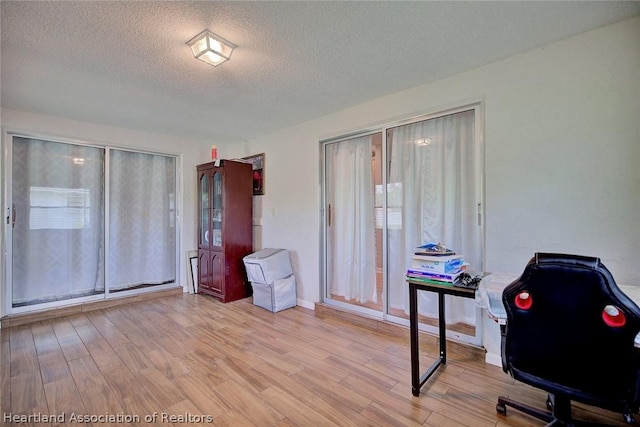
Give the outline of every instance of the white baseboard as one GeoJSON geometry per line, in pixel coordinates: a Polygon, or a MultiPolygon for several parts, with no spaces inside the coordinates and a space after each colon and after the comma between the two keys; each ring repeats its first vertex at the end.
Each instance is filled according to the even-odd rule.
{"type": "Polygon", "coordinates": [[[502,367],[502,360],[500,355],[489,353],[487,352],[485,356],[485,362],[492,365],[502,367]]]}
{"type": "Polygon", "coordinates": [[[297,299],[296,301],[298,306],[312,310],[316,309],[315,308],[315,303],[300,299],[297,299]]]}

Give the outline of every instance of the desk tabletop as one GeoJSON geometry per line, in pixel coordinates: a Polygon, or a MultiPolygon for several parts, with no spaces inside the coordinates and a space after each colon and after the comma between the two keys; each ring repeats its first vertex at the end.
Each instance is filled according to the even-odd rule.
{"type": "Polygon", "coordinates": [[[440,284],[432,282],[420,280],[414,280],[410,278],[406,278],[406,281],[411,285],[415,286],[417,289],[431,291],[444,293],[449,295],[460,296],[470,298],[476,298],[476,289],[468,288],[445,284],[440,284]]]}

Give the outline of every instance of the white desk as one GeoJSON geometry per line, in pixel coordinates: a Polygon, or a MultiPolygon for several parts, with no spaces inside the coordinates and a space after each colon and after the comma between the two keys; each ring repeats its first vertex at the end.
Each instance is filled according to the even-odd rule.
{"type": "MultiPolygon", "coordinates": [[[[505,287],[514,281],[519,278],[520,274],[504,273],[491,273],[484,277],[480,283],[476,296],[476,304],[480,307],[486,309],[488,316],[496,321],[501,325],[506,324],[507,315],[502,300],[502,293],[505,287]]],[[[640,305],[640,287],[636,286],[617,285],[630,299],[632,299],[636,304],[640,305]]],[[[635,343],[636,347],[640,348],[640,332],[635,339],[635,343]]]]}

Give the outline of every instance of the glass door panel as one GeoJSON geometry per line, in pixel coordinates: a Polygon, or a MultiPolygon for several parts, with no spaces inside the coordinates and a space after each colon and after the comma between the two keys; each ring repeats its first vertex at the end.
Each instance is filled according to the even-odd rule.
{"type": "Polygon", "coordinates": [[[223,237],[222,232],[222,219],[223,215],[222,196],[222,173],[216,170],[213,175],[212,214],[212,246],[222,246],[222,241],[223,237]]]}
{"type": "MultiPolygon", "coordinates": [[[[425,243],[440,243],[462,255],[470,270],[482,272],[481,231],[477,216],[480,197],[475,152],[475,110],[469,110],[391,128],[387,132],[387,158],[389,162],[387,181],[387,228],[389,285],[388,314],[403,319],[408,319],[408,287],[406,283],[406,271],[411,262],[416,247],[425,243]]],[[[453,331],[466,335],[475,336],[476,309],[473,301],[460,298],[446,297],[446,321],[453,331]]],[[[436,293],[419,292],[419,314],[422,323],[437,325],[438,311],[436,293]]]]}
{"type": "Polygon", "coordinates": [[[109,184],[109,292],[115,292],[174,283],[176,279],[176,225],[174,203],[176,187],[176,157],[120,150],[110,149],[109,184]]]}
{"type": "Polygon", "coordinates": [[[104,149],[84,146],[13,136],[12,141],[12,182],[11,187],[13,226],[11,230],[11,254],[12,308],[22,307],[102,294],[105,288],[104,275],[104,252],[102,248],[104,240],[104,149]]]}
{"type": "Polygon", "coordinates": [[[210,191],[209,184],[209,175],[203,174],[200,179],[200,190],[199,199],[200,218],[201,218],[199,226],[200,230],[199,237],[199,247],[206,247],[210,246],[210,231],[209,227],[210,221],[210,214],[209,195],[210,191]]]}
{"type": "Polygon", "coordinates": [[[348,305],[364,311],[375,311],[379,316],[383,308],[382,243],[382,218],[378,217],[382,208],[382,200],[378,191],[382,183],[382,133],[374,134],[328,144],[325,147],[325,216],[326,266],[325,279],[326,285],[325,301],[348,305]]]}

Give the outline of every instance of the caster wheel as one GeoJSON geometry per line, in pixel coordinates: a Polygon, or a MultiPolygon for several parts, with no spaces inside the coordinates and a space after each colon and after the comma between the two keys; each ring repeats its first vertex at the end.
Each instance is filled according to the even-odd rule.
{"type": "Polygon", "coordinates": [[[634,417],[631,413],[627,413],[623,414],[624,419],[627,424],[635,424],[636,421],[634,417]]]}
{"type": "Polygon", "coordinates": [[[501,415],[506,416],[506,405],[502,404],[503,403],[498,403],[496,406],[496,412],[501,415]]]}

